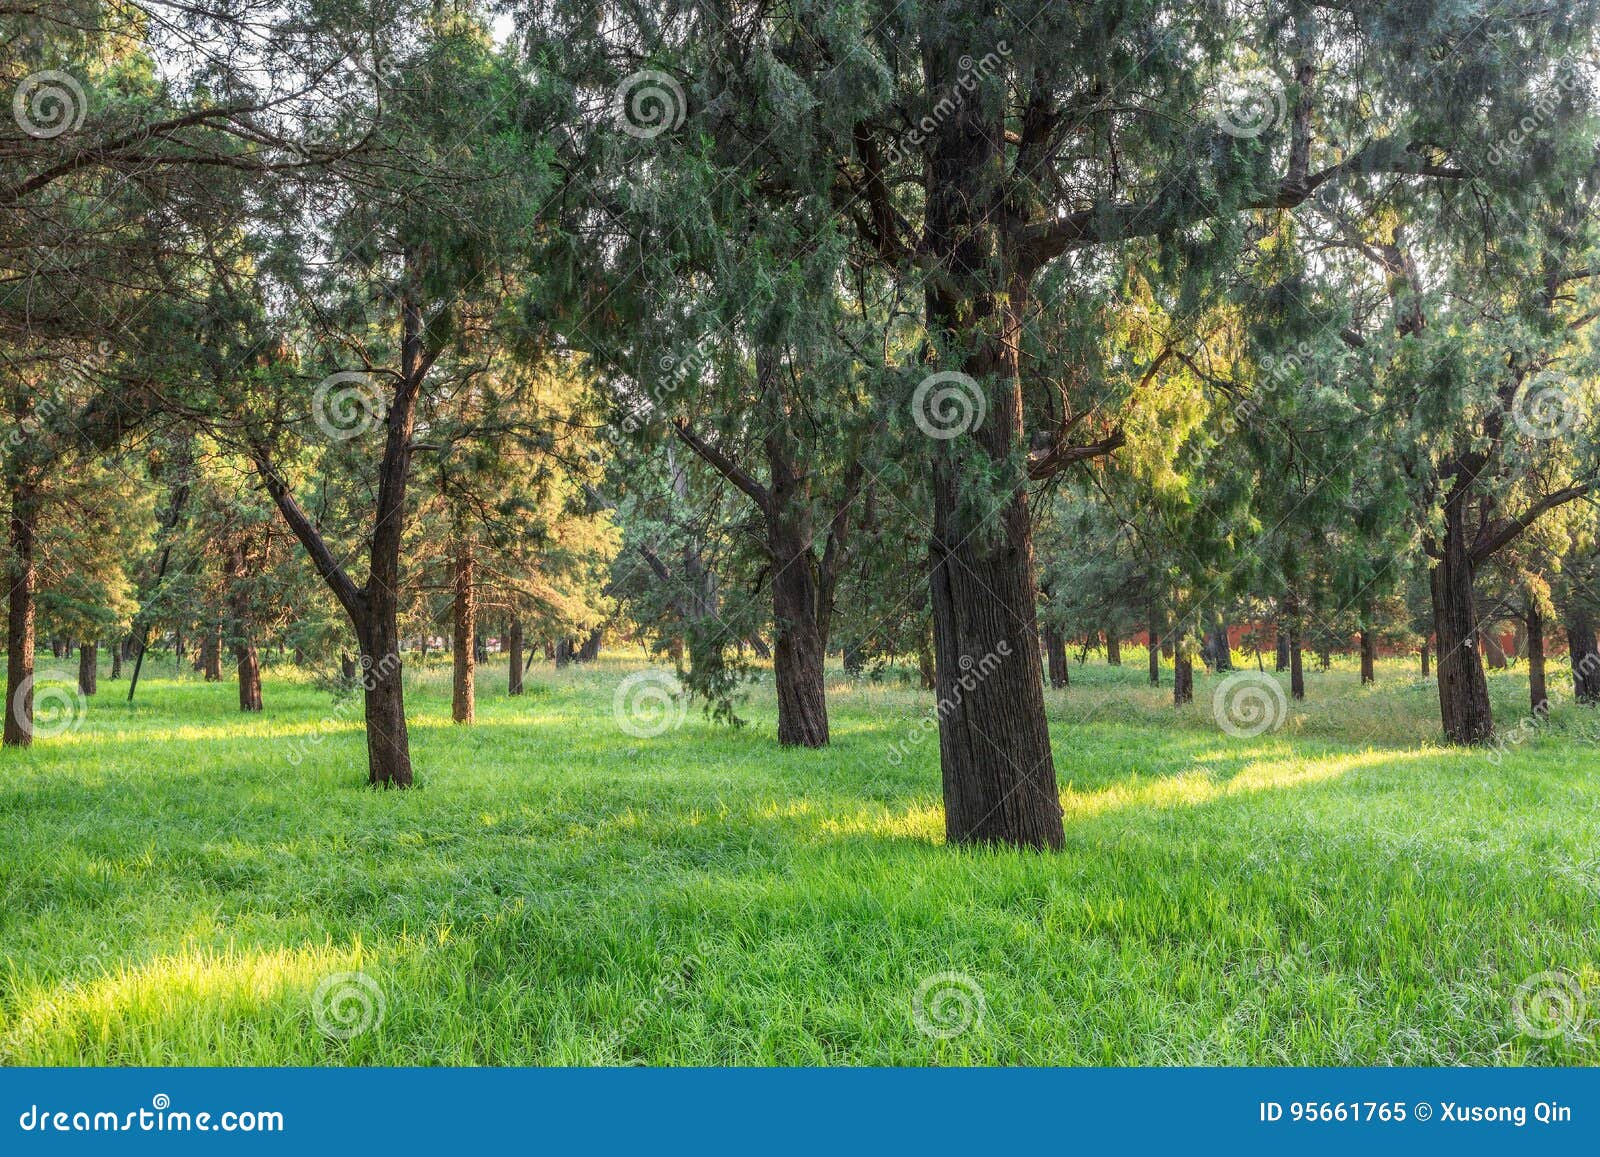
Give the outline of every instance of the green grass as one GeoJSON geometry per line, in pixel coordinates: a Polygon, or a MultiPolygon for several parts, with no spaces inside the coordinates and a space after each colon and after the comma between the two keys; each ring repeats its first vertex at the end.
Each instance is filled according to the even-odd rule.
{"type": "MultiPolygon", "coordinates": [[[[901,684],[830,682],[834,746],[823,753],[777,749],[770,688],[756,687],[740,732],[714,726],[696,712],[659,739],[632,739],[613,723],[612,691],[639,658],[560,673],[536,667],[526,698],[507,700],[498,663],[481,680],[477,726],[452,727],[443,668],[408,675],[417,791],[379,794],[364,788],[364,747],[355,716],[283,669],[268,672],[265,715],[241,719],[233,685],[151,678],[129,708],[125,683],[104,682],[79,729],[0,758],[0,1061],[8,1064],[1489,1064],[1600,1063],[1595,1016],[1572,1017],[1548,1039],[1521,1031],[1512,1012],[1519,984],[1556,970],[1600,1012],[1600,792],[1594,716],[1569,705],[1501,760],[1436,746],[1436,693],[1399,660],[1382,664],[1378,689],[1360,689],[1349,666],[1308,676],[1309,696],[1278,733],[1233,740],[1212,722],[1213,677],[1198,674],[1196,704],[1179,712],[1130,666],[1073,665],[1071,690],[1047,693],[1068,838],[1060,855],[943,847],[935,738],[888,756],[931,708],[931,697],[901,684]],[[312,1006],[324,977],[361,971],[383,995],[382,1021],[347,1040],[321,1032],[312,1006]],[[947,1039],[918,1030],[913,999],[940,972],[982,989],[982,1021],[947,1039]]],[[[1516,670],[1492,677],[1498,718],[1513,725],[1523,711],[1524,677],[1516,670]]]]}

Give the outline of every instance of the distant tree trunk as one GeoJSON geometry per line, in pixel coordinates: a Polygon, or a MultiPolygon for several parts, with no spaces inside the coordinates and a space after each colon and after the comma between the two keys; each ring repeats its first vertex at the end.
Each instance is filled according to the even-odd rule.
{"type": "Polygon", "coordinates": [[[508,695],[513,696],[523,695],[524,691],[523,642],[523,628],[520,618],[513,618],[507,632],[507,647],[509,655],[508,672],[508,695]]]}
{"type": "Polygon", "coordinates": [[[1459,487],[1447,498],[1444,508],[1445,526],[1440,556],[1430,569],[1430,589],[1438,654],[1438,681],[1443,729],[1449,742],[1472,745],[1489,741],[1493,735],[1493,720],[1486,681],[1477,648],[1478,628],[1474,590],[1474,567],[1470,557],[1465,492],[1459,487]]]}
{"type": "Polygon", "coordinates": [[[1537,604],[1530,604],[1525,626],[1526,655],[1529,667],[1530,707],[1535,717],[1543,717],[1549,709],[1546,681],[1546,661],[1543,619],[1537,604]]]}
{"type": "Polygon", "coordinates": [[[355,658],[346,653],[341,655],[341,676],[348,683],[353,683],[357,680],[358,666],[355,658]]]}
{"type": "Polygon", "coordinates": [[[475,663],[483,663],[487,662],[488,653],[486,640],[481,634],[473,634],[473,650],[472,652],[475,663]]]}
{"type": "Polygon", "coordinates": [[[1479,632],[1484,658],[1490,670],[1505,670],[1508,665],[1507,654],[1503,646],[1498,623],[1482,624],[1479,632]]]}
{"type": "Polygon", "coordinates": [[[577,657],[578,662],[592,662],[597,659],[603,640],[603,627],[597,626],[591,630],[578,652],[577,657]]]}
{"type": "Polygon", "coordinates": [[[241,637],[233,644],[238,678],[240,710],[244,712],[258,712],[263,710],[262,686],[258,653],[254,643],[247,637],[241,637]]]}
{"type": "Polygon", "coordinates": [[[1286,608],[1288,624],[1288,641],[1290,678],[1292,699],[1301,700],[1305,699],[1305,688],[1303,664],[1303,649],[1301,635],[1302,626],[1298,593],[1292,592],[1286,597],[1286,608]]]}
{"type": "Polygon", "coordinates": [[[1360,681],[1363,685],[1373,683],[1375,679],[1376,635],[1372,629],[1363,629],[1360,633],[1360,681]]]}
{"type": "Polygon", "coordinates": [[[1431,657],[1431,650],[1430,641],[1425,638],[1422,642],[1420,649],[1421,676],[1424,680],[1430,677],[1431,657]]]}
{"type": "Polygon", "coordinates": [[[79,651],[78,689],[80,693],[86,696],[94,695],[97,691],[98,645],[91,642],[81,642],[79,651]]]}
{"type": "Polygon", "coordinates": [[[1147,620],[1146,624],[1147,644],[1148,675],[1150,686],[1160,686],[1160,638],[1164,628],[1162,617],[1153,597],[1147,608],[1147,620]]]}
{"type": "Polygon", "coordinates": [[[1070,685],[1070,673],[1064,638],[1054,627],[1048,626],[1044,629],[1044,643],[1048,667],[1049,683],[1052,688],[1064,688],[1070,685]]]}
{"type": "Polygon", "coordinates": [[[120,679],[124,658],[123,647],[120,643],[112,647],[112,665],[108,677],[114,681],[120,679]]]}
{"type": "Polygon", "coordinates": [[[1290,654],[1289,631],[1286,623],[1281,618],[1276,625],[1275,634],[1275,671],[1280,672],[1288,670],[1290,665],[1290,654]]]}
{"type": "Polygon", "coordinates": [[[569,637],[561,637],[555,642],[554,655],[555,666],[558,670],[565,668],[572,660],[574,649],[572,641],[569,637]]]}
{"type": "Polygon", "coordinates": [[[933,690],[937,687],[935,661],[931,638],[926,638],[919,647],[918,658],[920,684],[923,690],[933,690]]]}
{"type": "Polygon", "coordinates": [[[1120,637],[1114,629],[1104,633],[1105,644],[1107,653],[1107,662],[1109,666],[1120,667],[1121,662],[1120,637]]]}
{"type": "Polygon", "coordinates": [[[1191,649],[1187,633],[1180,629],[1174,643],[1174,683],[1173,697],[1175,707],[1193,701],[1193,670],[1191,649]]]}
{"type": "Polygon", "coordinates": [[[29,746],[33,733],[34,622],[38,501],[36,489],[30,483],[11,479],[9,530],[10,556],[8,572],[7,707],[3,730],[3,745],[8,746],[29,746]]]}
{"type": "Polygon", "coordinates": [[[1574,696],[1577,703],[1589,705],[1600,704],[1600,651],[1596,645],[1596,626],[1593,618],[1585,608],[1570,605],[1564,618],[1570,662],[1574,680],[1574,696]]]}
{"type": "Polygon", "coordinates": [[[748,642],[757,658],[762,661],[771,661],[773,657],[772,650],[761,636],[757,634],[753,634],[748,637],[748,642]]]}
{"type": "Polygon", "coordinates": [[[1327,671],[1331,668],[1331,648],[1325,643],[1317,648],[1318,661],[1320,670],[1327,671]]]}
{"type": "Polygon", "coordinates": [[[475,575],[472,545],[461,537],[456,544],[453,563],[453,589],[452,620],[454,660],[453,669],[452,718],[457,724],[471,724],[475,719],[475,662],[476,612],[474,583],[475,575]]]}
{"type": "Polygon", "coordinates": [[[56,636],[51,639],[51,647],[53,657],[58,659],[66,657],[68,649],[68,642],[60,636],[56,636]]]}
{"type": "Polygon", "coordinates": [[[204,661],[204,681],[209,682],[217,682],[222,680],[222,629],[220,620],[208,626],[202,649],[202,654],[204,661]]]}

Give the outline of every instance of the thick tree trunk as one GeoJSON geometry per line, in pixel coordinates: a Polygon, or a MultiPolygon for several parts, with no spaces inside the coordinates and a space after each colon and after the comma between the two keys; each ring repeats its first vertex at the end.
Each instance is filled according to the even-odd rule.
{"type": "Polygon", "coordinates": [[[512,620],[507,632],[508,668],[508,695],[513,696],[523,695],[524,690],[523,645],[523,630],[520,618],[512,620]]]}
{"type": "Polygon", "coordinates": [[[36,490],[28,483],[13,481],[11,487],[11,510],[9,523],[10,563],[8,570],[7,707],[3,731],[4,746],[29,746],[33,733],[34,613],[38,503],[36,490]]]}
{"type": "Polygon", "coordinates": [[[1526,655],[1529,667],[1530,709],[1535,717],[1543,717],[1549,710],[1546,680],[1546,661],[1543,618],[1536,605],[1530,607],[1525,626],[1525,637],[1526,655]]]}
{"type": "Polygon", "coordinates": [[[463,540],[457,542],[453,562],[453,587],[452,626],[454,645],[452,719],[457,724],[471,724],[475,719],[475,665],[477,657],[475,652],[476,622],[474,557],[470,544],[463,540]]]}
{"type": "Polygon", "coordinates": [[[1070,685],[1069,665],[1063,637],[1054,627],[1047,626],[1044,630],[1044,644],[1048,669],[1049,685],[1053,688],[1063,688],[1070,685]]]}
{"type": "Polygon", "coordinates": [[[1474,593],[1474,569],[1469,556],[1464,497],[1454,494],[1445,502],[1445,528],[1441,556],[1431,568],[1430,585],[1435,637],[1438,645],[1438,680],[1442,725],[1448,741],[1472,745],[1489,741],[1493,735],[1493,721],[1486,681],[1477,648],[1478,630],[1474,593]]]}
{"type": "Polygon", "coordinates": [[[800,474],[774,445],[783,435],[775,433],[767,438],[772,475],[768,538],[773,570],[771,583],[775,630],[773,654],[778,710],[777,728],[779,745],[818,748],[829,744],[829,722],[826,702],[824,666],[827,638],[819,622],[819,593],[815,580],[809,529],[800,510],[808,501],[800,474]]]}
{"type": "Polygon", "coordinates": [[[1121,667],[1121,658],[1120,639],[1116,631],[1106,631],[1104,635],[1107,657],[1108,666],[1121,667]]]}
{"type": "Polygon", "coordinates": [[[1564,618],[1570,663],[1574,681],[1574,697],[1578,703],[1588,705],[1600,704],[1600,651],[1596,645],[1596,623],[1588,611],[1580,607],[1569,607],[1564,618]]]}
{"type": "Polygon", "coordinates": [[[1363,685],[1373,683],[1375,679],[1376,633],[1370,629],[1363,629],[1360,634],[1360,681],[1363,685]]]}
{"type": "Polygon", "coordinates": [[[222,680],[222,630],[220,621],[209,628],[203,647],[204,667],[204,678],[206,682],[218,682],[222,680]]]}
{"type": "Polygon", "coordinates": [[[91,696],[97,693],[98,651],[97,643],[82,642],[79,649],[78,690],[83,696],[91,696]]]}

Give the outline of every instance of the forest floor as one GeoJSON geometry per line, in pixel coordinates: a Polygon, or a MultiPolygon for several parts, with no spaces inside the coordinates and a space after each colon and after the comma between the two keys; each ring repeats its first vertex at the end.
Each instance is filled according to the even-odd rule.
{"type": "MultiPolygon", "coordinates": [[[[1066,824],[1066,850],[1052,855],[943,847],[936,734],[922,728],[933,699],[896,679],[853,683],[830,671],[834,746],[823,752],[778,749],[770,682],[756,687],[735,731],[694,710],[659,738],[630,737],[613,720],[614,691],[642,656],[558,672],[537,663],[524,698],[508,699],[499,661],[481,672],[476,726],[452,726],[445,666],[408,674],[417,791],[368,791],[359,713],[282,667],[267,671],[264,715],[240,717],[235,686],[175,677],[167,656],[128,707],[125,683],[105,680],[76,729],[0,757],[0,1064],[1600,1064],[1600,714],[1572,706],[1564,665],[1552,660],[1553,716],[1500,756],[1439,747],[1436,692],[1399,659],[1382,663],[1376,688],[1361,688],[1348,661],[1308,676],[1308,698],[1276,733],[1234,739],[1212,717],[1215,677],[1197,671],[1195,703],[1180,711],[1146,683],[1141,651],[1122,668],[1073,664],[1071,689],[1047,693],[1066,824]]],[[[1526,716],[1525,671],[1491,676],[1502,728],[1526,716]]],[[[69,681],[72,664],[45,659],[40,680],[69,681]]]]}

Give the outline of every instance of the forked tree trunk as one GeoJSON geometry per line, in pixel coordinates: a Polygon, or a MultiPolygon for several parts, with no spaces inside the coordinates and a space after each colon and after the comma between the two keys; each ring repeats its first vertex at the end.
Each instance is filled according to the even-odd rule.
{"type": "Polygon", "coordinates": [[[1121,663],[1120,637],[1116,631],[1107,631],[1104,635],[1107,654],[1107,662],[1109,666],[1120,667],[1121,663]]]}
{"type": "Polygon", "coordinates": [[[1600,704],[1600,651],[1596,645],[1596,626],[1593,617],[1582,607],[1569,607],[1565,617],[1565,624],[1570,663],[1574,681],[1574,697],[1578,703],[1588,705],[1600,704]]]}
{"type": "Polygon", "coordinates": [[[1370,629],[1363,629],[1360,634],[1360,682],[1365,685],[1375,682],[1376,633],[1370,629]]]}
{"type": "Polygon", "coordinates": [[[518,618],[512,620],[507,632],[508,668],[508,695],[516,696],[524,694],[523,639],[522,621],[518,618]]]}
{"type": "Polygon", "coordinates": [[[1525,624],[1525,638],[1526,652],[1529,668],[1530,710],[1537,717],[1543,717],[1549,709],[1546,681],[1546,661],[1543,618],[1537,606],[1531,604],[1525,624]]]}
{"type": "Polygon", "coordinates": [[[459,539],[454,553],[452,618],[453,646],[452,720],[458,724],[470,724],[475,720],[475,662],[476,612],[474,582],[474,560],[471,544],[459,539]]]}
{"type": "Polygon", "coordinates": [[[36,489],[28,483],[13,481],[11,487],[11,510],[9,524],[10,560],[8,575],[7,688],[3,740],[4,746],[29,746],[33,735],[34,617],[38,502],[36,489]]]}
{"type": "Polygon", "coordinates": [[[78,690],[83,696],[96,695],[97,689],[98,648],[96,643],[82,642],[79,649],[78,690]]]}
{"type": "Polygon", "coordinates": [[[1474,592],[1474,569],[1468,554],[1465,500],[1454,492],[1445,504],[1445,528],[1441,554],[1430,570],[1430,588],[1436,641],[1438,648],[1438,683],[1444,734],[1451,743],[1477,744],[1489,741],[1493,734],[1493,721],[1486,681],[1477,648],[1478,629],[1474,592]]]}
{"type": "Polygon", "coordinates": [[[1069,686],[1070,682],[1069,664],[1064,639],[1055,627],[1047,626],[1044,630],[1044,643],[1048,668],[1049,685],[1053,688],[1063,688],[1069,686]]]}

